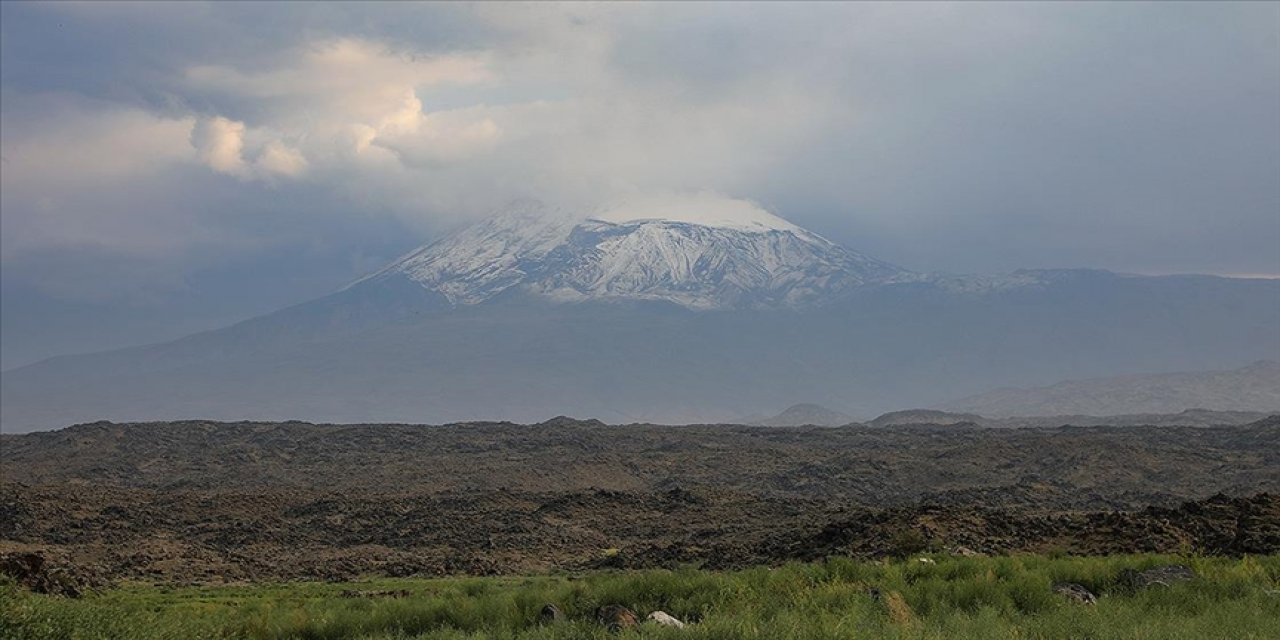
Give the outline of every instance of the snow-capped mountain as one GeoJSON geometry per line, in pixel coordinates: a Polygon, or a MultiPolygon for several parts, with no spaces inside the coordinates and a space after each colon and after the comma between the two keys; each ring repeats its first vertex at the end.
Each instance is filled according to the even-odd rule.
{"type": "Polygon", "coordinates": [[[612,299],[665,301],[693,309],[797,307],[820,303],[856,287],[910,277],[910,272],[844,248],[746,202],[702,200],[658,212],[636,205],[615,207],[579,217],[526,203],[412,252],[366,280],[376,281],[403,276],[459,305],[477,304],[512,288],[560,301],[612,299]]]}

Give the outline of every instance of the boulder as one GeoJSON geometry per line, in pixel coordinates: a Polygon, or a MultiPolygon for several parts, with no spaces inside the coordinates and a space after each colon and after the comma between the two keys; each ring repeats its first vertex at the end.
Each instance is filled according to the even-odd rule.
{"type": "Polygon", "coordinates": [[[647,616],[648,620],[652,621],[660,625],[678,628],[685,628],[685,623],[665,612],[661,611],[654,611],[647,616]]]}
{"type": "Polygon", "coordinates": [[[556,605],[548,603],[543,606],[539,614],[539,621],[543,624],[552,624],[564,621],[564,614],[556,605]]]}
{"type": "Polygon", "coordinates": [[[636,614],[628,608],[620,605],[606,605],[598,608],[595,613],[597,622],[612,632],[619,632],[625,629],[630,629],[638,626],[638,620],[636,614]]]}
{"type": "Polygon", "coordinates": [[[1085,587],[1077,583],[1057,583],[1052,586],[1052,591],[1081,604],[1090,605],[1096,604],[1097,600],[1096,596],[1085,587]]]}

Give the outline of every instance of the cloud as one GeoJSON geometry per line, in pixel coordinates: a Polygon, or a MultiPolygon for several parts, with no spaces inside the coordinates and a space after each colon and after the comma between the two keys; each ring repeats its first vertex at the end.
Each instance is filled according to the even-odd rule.
{"type": "Polygon", "coordinates": [[[272,69],[248,71],[221,65],[197,65],[186,70],[186,79],[193,87],[260,99],[293,101],[319,97],[338,98],[344,111],[369,117],[396,95],[390,93],[403,86],[471,85],[492,81],[494,77],[483,55],[467,54],[424,56],[396,51],[383,43],[357,38],[341,38],[308,43],[295,50],[282,65],[272,69]]]}
{"type": "Polygon", "coordinates": [[[196,120],[192,117],[166,118],[135,109],[65,96],[46,96],[35,99],[8,99],[0,119],[5,134],[0,140],[0,208],[4,231],[0,235],[0,258],[7,264],[38,252],[77,246],[101,246],[139,255],[154,255],[163,246],[182,246],[202,235],[181,217],[165,215],[145,204],[166,180],[198,163],[190,138],[196,120]],[[144,198],[116,211],[111,203],[129,201],[140,195],[144,198]]]}
{"type": "MultiPolygon", "coordinates": [[[[159,227],[149,204],[168,197],[164,179],[182,179],[193,200],[221,203],[236,188],[263,189],[273,206],[300,195],[347,209],[352,228],[378,216],[395,219],[423,238],[525,196],[581,209],[635,194],[712,191],[761,202],[780,215],[868,252],[921,269],[985,270],[1080,264],[1131,270],[1276,271],[1274,213],[1279,204],[1280,137],[1273,114],[1280,105],[1274,6],[1154,6],[782,4],[714,5],[364,5],[332,3],[301,14],[286,5],[211,5],[151,12],[128,6],[83,7],[4,5],[6,163],[25,163],[40,184],[61,180],[120,203],[118,228],[159,227]],[[82,105],[72,120],[97,123],[76,137],[52,118],[13,112],[14,100],[72,96],[82,105]],[[124,149],[87,159],[73,150],[80,144],[124,149]]],[[[7,218],[43,221],[17,244],[56,247],[59,217],[40,212],[42,186],[23,186],[6,176],[7,218]]],[[[247,234],[245,219],[209,205],[211,213],[177,215],[212,238],[238,239],[247,234]]],[[[153,232],[143,244],[109,232],[99,237],[125,253],[161,240],[153,232]]]]}
{"type": "Polygon", "coordinates": [[[245,126],[243,122],[236,122],[223,117],[216,117],[203,120],[192,132],[192,142],[198,151],[200,160],[215,171],[240,177],[246,177],[250,175],[249,167],[242,156],[244,145],[245,126]]]}
{"type": "MultiPolygon", "coordinates": [[[[287,145],[279,139],[271,139],[261,144],[255,159],[251,163],[245,159],[246,123],[231,120],[221,116],[201,120],[192,131],[192,141],[202,162],[214,171],[247,180],[254,179],[270,180],[278,176],[298,178],[307,170],[308,162],[300,151],[287,145]]],[[[259,132],[258,138],[269,134],[259,132]]]]}
{"type": "Polygon", "coordinates": [[[486,114],[484,109],[464,109],[425,113],[422,102],[411,88],[405,93],[401,107],[383,117],[377,126],[363,128],[365,136],[357,143],[358,151],[372,145],[383,147],[396,153],[403,163],[413,166],[431,165],[465,158],[494,148],[499,142],[503,130],[486,114]]]}
{"type": "Polygon", "coordinates": [[[255,162],[255,166],[261,174],[267,176],[278,175],[298,178],[307,170],[307,161],[298,150],[289,147],[277,140],[273,140],[265,145],[261,153],[255,162]]]}
{"type": "Polygon", "coordinates": [[[171,164],[188,162],[193,159],[193,151],[188,139],[194,123],[191,117],[167,118],[136,109],[118,107],[113,105],[57,97],[9,104],[13,108],[0,116],[5,122],[5,134],[0,144],[4,160],[3,178],[9,188],[19,189],[32,182],[44,186],[129,179],[171,164]]]}

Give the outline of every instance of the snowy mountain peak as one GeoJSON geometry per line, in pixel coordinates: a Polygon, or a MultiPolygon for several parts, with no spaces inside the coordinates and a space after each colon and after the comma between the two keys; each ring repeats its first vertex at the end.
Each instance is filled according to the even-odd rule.
{"type": "Polygon", "coordinates": [[[799,227],[769,212],[752,202],[702,194],[678,199],[664,198],[651,198],[635,199],[608,208],[590,217],[594,220],[622,225],[653,221],[677,222],[707,227],[759,233],[774,231],[787,231],[798,234],[807,233],[799,227]]]}
{"type": "Polygon", "coordinates": [[[692,309],[793,307],[816,304],[855,287],[901,278],[907,272],[830,242],[746,201],[696,198],[662,209],[652,202],[630,203],[580,217],[527,204],[473,225],[405,256],[369,279],[403,276],[445,297],[453,304],[477,304],[512,289],[561,301],[616,299],[666,301],[692,309]]]}

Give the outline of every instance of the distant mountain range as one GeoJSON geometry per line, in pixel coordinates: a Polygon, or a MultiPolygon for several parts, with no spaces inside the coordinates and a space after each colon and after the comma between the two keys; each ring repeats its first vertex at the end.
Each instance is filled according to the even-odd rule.
{"type": "MultiPolygon", "coordinates": [[[[0,379],[0,429],[16,432],[97,420],[239,419],[434,423],[486,419],[536,422],[560,414],[597,417],[608,422],[725,422],[805,398],[861,416],[905,406],[930,406],[1002,415],[1034,411],[1102,413],[1176,412],[1192,408],[1237,408],[1233,385],[1203,386],[1203,393],[1112,394],[1099,404],[1011,400],[1011,391],[952,404],[946,401],[999,387],[1048,385],[1058,381],[1134,372],[1198,370],[1280,357],[1280,281],[1194,276],[1142,277],[1092,270],[1026,270],[992,277],[916,273],[857,253],[744,202],[659,211],[616,208],[575,216],[527,203],[437,241],[326,297],[228,327],[163,344],[49,360],[6,372],[0,379]]],[[[1261,408],[1267,397],[1263,391],[1242,408],[1261,408]]]]}
{"type": "Polygon", "coordinates": [[[1179,406],[1216,410],[1267,411],[1280,412],[1280,363],[1264,360],[1236,370],[1187,372],[1123,376],[1067,381],[1044,387],[1000,389],[944,404],[947,408],[994,417],[1084,414],[1157,413],[1179,406]]]}
{"type": "Polygon", "coordinates": [[[971,413],[959,413],[928,409],[900,410],[886,413],[866,422],[859,422],[844,414],[813,404],[793,405],[777,416],[744,420],[744,424],[753,426],[790,427],[818,426],[831,427],[864,427],[887,428],[914,426],[953,426],[1002,428],[1080,426],[1181,426],[1202,427],[1251,424],[1280,415],[1280,411],[1218,411],[1203,409],[1192,409],[1176,413],[1161,413],[1098,415],[1075,414],[1065,415],[989,417],[971,413]]]}

